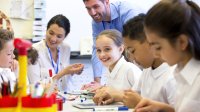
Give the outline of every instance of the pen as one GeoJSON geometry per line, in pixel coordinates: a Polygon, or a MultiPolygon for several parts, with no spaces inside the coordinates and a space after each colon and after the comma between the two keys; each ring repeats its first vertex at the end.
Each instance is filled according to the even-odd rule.
{"type": "Polygon", "coordinates": [[[6,82],[4,80],[3,76],[1,75],[2,82],[1,85],[1,95],[4,96],[10,95],[11,93],[10,81],[6,82]]]}
{"type": "Polygon", "coordinates": [[[57,94],[58,96],[63,98],[64,101],[71,101],[75,100],[78,96],[72,95],[68,95],[70,96],[66,95],[65,96],[65,92],[64,94],[60,92],[57,92],[57,94]]]}
{"type": "Polygon", "coordinates": [[[87,100],[87,98],[82,96],[80,96],[80,102],[83,102],[87,100]]]}
{"type": "Polygon", "coordinates": [[[81,95],[88,92],[86,91],[88,90],[73,90],[69,92],[67,92],[67,94],[74,95],[81,95]]]}
{"type": "Polygon", "coordinates": [[[64,96],[66,95],[60,92],[57,92],[57,96],[61,97],[63,101],[63,103],[68,99],[64,96]]]}
{"type": "Polygon", "coordinates": [[[53,76],[52,69],[49,69],[49,77],[52,77],[53,76]]]}
{"type": "Polygon", "coordinates": [[[43,93],[44,95],[44,90],[43,86],[39,83],[36,83],[34,86],[34,90],[32,96],[33,98],[37,98],[42,97],[43,93]]]}
{"type": "Polygon", "coordinates": [[[108,111],[128,111],[128,107],[124,106],[120,107],[97,107],[92,110],[95,111],[103,111],[101,112],[105,111],[103,112],[108,111]]]}

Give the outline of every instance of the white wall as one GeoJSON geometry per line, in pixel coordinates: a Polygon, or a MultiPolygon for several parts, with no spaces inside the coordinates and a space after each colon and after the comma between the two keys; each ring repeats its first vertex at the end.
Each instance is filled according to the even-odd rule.
{"type": "MultiPolygon", "coordinates": [[[[26,0],[26,3],[25,4],[29,7],[25,8],[27,9],[25,10],[30,12],[30,19],[28,20],[18,19],[14,19],[10,18],[11,22],[15,35],[15,37],[26,38],[32,38],[32,32],[33,16],[33,1],[35,0],[26,0]]],[[[4,12],[8,17],[10,17],[10,13],[11,1],[13,0],[0,0],[0,10],[4,12]]]]}
{"type": "Polygon", "coordinates": [[[92,33],[91,24],[90,25],[91,19],[89,15],[88,15],[83,3],[82,0],[73,1],[69,0],[47,0],[47,20],[48,20],[52,17],[57,14],[62,14],[66,16],[70,21],[71,25],[71,30],[68,36],[67,37],[66,41],[70,44],[72,52],[73,51],[79,51],[79,47],[80,39],[83,38],[88,37],[92,37],[92,33]]]}
{"type": "MultiPolygon", "coordinates": [[[[89,37],[92,38],[91,18],[88,14],[86,9],[82,0],[73,1],[69,0],[46,0],[47,2],[47,10],[46,14],[47,20],[46,22],[52,17],[57,14],[62,14],[64,15],[70,20],[71,24],[71,31],[66,40],[70,45],[72,49],[72,51],[79,51],[79,47],[80,39],[83,38],[89,37]]],[[[33,29],[32,31],[33,18],[29,20],[11,19],[11,21],[12,25],[15,32],[15,36],[18,37],[27,38],[31,38],[33,29]]],[[[147,11],[149,8],[157,2],[160,0],[127,0],[134,4],[136,4],[143,9],[147,11]]],[[[0,10],[1,10],[7,14],[9,16],[10,16],[10,12],[11,1],[13,0],[0,0],[0,10]]],[[[35,0],[24,0],[29,4],[30,4],[35,0]]],[[[29,11],[32,11],[32,16],[33,14],[33,7],[29,7],[29,11]]],[[[198,3],[200,6],[200,0],[192,0],[198,3]]],[[[109,0],[112,1],[116,1],[114,0],[109,0]]]]}

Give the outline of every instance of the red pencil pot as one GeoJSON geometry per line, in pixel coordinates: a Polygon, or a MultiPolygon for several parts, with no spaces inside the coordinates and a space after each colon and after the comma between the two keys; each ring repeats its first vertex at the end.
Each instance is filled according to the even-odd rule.
{"type": "Polygon", "coordinates": [[[58,111],[62,111],[63,109],[63,99],[61,98],[56,98],[57,105],[58,109],[57,107],[58,111]]]}
{"type": "Polygon", "coordinates": [[[37,98],[33,98],[29,96],[25,97],[23,97],[22,100],[22,112],[55,112],[55,110],[53,108],[53,101],[52,97],[45,97],[37,98]]]}
{"type": "Polygon", "coordinates": [[[15,112],[17,108],[18,102],[18,98],[7,96],[2,96],[4,97],[0,98],[0,112],[15,112]]]}

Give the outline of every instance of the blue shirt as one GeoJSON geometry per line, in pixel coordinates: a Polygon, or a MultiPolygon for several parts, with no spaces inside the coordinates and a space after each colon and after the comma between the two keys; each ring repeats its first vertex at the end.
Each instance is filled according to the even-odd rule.
{"type": "Polygon", "coordinates": [[[96,46],[95,44],[97,35],[102,31],[108,29],[115,29],[121,32],[122,32],[123,28],[123,24],[125,24],[127,20],[128,20],[142,12],[139,8],[132,6],[129,2],[125,1],[116,1],[112,3],[110,3],[111,17],[111,21],[109,22],[104,21],[100,22],[95,22],[94,20],[92,21],[93,39],[93,43],[92,60],[92,65],[93,69],[94,77],[101,77],[102,74],[106,73],[106,69],[102,64],[96,55],[96,51],[95,46],[96,46]]]}

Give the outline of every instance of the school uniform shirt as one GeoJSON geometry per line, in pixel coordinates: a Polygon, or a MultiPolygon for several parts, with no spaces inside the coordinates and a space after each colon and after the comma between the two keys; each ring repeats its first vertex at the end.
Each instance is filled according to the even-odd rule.
{"type": "Polygon", "coordinates": [[[106,76],[107,80],[106,85],[110,87],[112,87],[116,89],[123,90],[131,89],[132,86],[137,86],[139,81],[139,79],[141,75],[141,71],[137,66],[132,63],[126,61],[123,56],[122,56],[118,62],[117,62],[112,71],[107,73],[106,76]]]}
{"type": "MultiPolygon", "coordinates": [[[[33,46],[38,52],[38,54],[39,56],[37,61],[36,64],[28,66],[28,77],[31,85],[37,82],[45,80],[45,78],[49,77],[49,71],[51,68],[53,75],[53,77],[56,73],[57,67],[58,65],[58,72],[64,68],[65,67],[69,65],[70,61],[70,48],[67,43],[62,43],[58,46],[59,52],[58,56],[58,60],[56,63],[51,57],[49,51],[49,49],[47,48],[45,40],[43,40],[37,43],[33,44],[33,46]],[[53,61],[53,65],[52,63],[53,61]]],[[[58,86],[60,90],[66,91],[67,87],[67,80],[68,76],[64,75],[59,81],[59,82],[58,86]]]]}
{"type": "Polygon", "coordinates": [[[134,5],[134,6],[130,3],[126,1],[115,1],[110,3],[110,7],[111,19],[110,21],[94,22],[96,21],[92,20],[92,27],[93,43],[92,60],[91,58],[93,69],[94,77],[101,77],[101,75],[106,73],[106,67],[104,66],[103,65],[96,55],[96,48],[95,50],[96,42],[96,38],[98,34],[104,30],[109,29],[115,29],[121,32],[122,32],[123,28],[123,26],[127,21],[140,13],[145,12],[135,4],[134,5]]]}
{"type": "Polygon", "coordinates": [[[2,88],[1,85],[3,82],[7,82],[6,83],[10,82],[10,87],[12,93],[14,91],[14,87],[16,83],[16,75],[13,73],[15,72],[13,72],[8,68],[0,68],[0,88],[2,88]]]}
{"type": "MultiPolygon", "coordinates": [[[[141,78],[139,82],[139,87],[135,90],[140,93],[142,97],[144,97],[158,101],[163,102],[169,104],[173,106],[175,101],[176,84],[175,78],[174,78],[172,74],[175,67],[171,67],[166,63],[162,63],[160,66],[154,69],[150,68],[143,69],[143,72],[141,78]]],[[[134,88],[133,89],[134,91],[134,88]]]]}
{"type": "Polygon", "coordinates": [[[177,81],[177,91],[176,96],[175,111],[178,112],[199,112],[200,110],[200,61],[193,58],[184,66],[184,68],[180,70],[178,67],[176,69],[174,73],[176,81],[177,81]]]}

